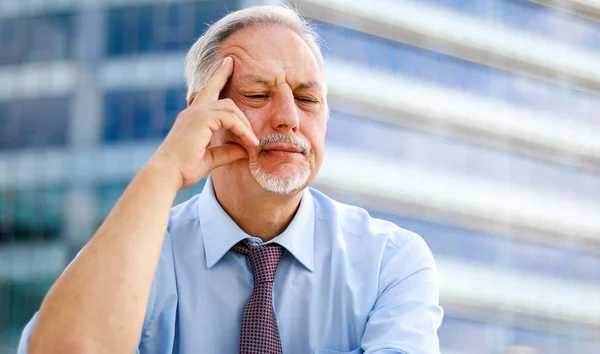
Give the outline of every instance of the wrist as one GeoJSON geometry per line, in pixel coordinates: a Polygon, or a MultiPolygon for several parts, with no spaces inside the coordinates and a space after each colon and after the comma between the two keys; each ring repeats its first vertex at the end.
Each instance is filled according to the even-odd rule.
{"type": "Polygon", "coordinates": [[[142,168],[140,172],[144,177],[150,178],[157,181],[161,186],[171,188],[176,192],[182,188],[183,184],[183,180],[181,174],[177,168],[172,164],[168,162],[161,162],[151,159],[142,168]]]}

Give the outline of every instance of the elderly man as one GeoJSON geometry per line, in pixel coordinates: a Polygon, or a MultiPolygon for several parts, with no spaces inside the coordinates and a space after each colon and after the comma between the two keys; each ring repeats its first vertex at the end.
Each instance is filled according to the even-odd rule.
{"type": "Polygon", "coordinates": [[[432,256],[423,239],[390,223],[370,217],[363,209],[336,202],[310,187],[322,164],[328,110],[322,58],[313,30],[292,10],[279,7],[254,7],[231,13],[210,27],[192,47],[187,57],[188,108],[180,113],[164,142],[136,175],[98,231],[52,287],[35,316],[23,332],[19,353],[248,353],[439,353],[437,330],[442,320],[437,269],[432,256]],[[209,177],[202,193],[171,209],[177,191],[198,183],[205,175],[209,177]]]}

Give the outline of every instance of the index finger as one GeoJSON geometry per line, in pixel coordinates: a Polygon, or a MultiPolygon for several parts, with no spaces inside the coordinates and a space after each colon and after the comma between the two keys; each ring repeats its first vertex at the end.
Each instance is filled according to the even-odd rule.
{"type": "Polygon", "coordinates": [[[198,94],[193,101],[192,104],[213,102],[218,100],[220,93],[233,73],[233,59],[230,57],[226,57],[223,61],[222,65],[217,70],[209,80],[202,90],[198,94]]]}

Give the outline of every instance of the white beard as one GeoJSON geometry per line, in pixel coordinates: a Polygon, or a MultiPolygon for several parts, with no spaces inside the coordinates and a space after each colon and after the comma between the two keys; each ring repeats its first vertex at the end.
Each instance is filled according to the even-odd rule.
{"type": "Polygon", "coordinates": [[[284,195],[287,195],[303,187],[307,182],[310,176],[310,171],[308,168],[290,177],[285,178],[277,177],[271,175],[262,169],[262,167],[255,161],[250,162],[250,172],[257,182],[265,189],[272,192],[284,195]]]}
{"type": "MultiPolygon", "coordinates": [[[[257,182],[265,189],[272,192],[284,195],[290,194],[295,191],[303,187],[307,182],[310,176],[310,168],[308,167],[299,173],[293,176],[285,178],[277,177],[271,175],[262,168],[256,159],[251,158],[249,164],[250,172],[257,182]]],[[[278,133],[263,136],[257,150],[260,151],[266,144],[270,143],[283,142],[292,144],[302,150],[308,156],[310,149],[310,144],[305,140],[297,136],[278,133]]]]}

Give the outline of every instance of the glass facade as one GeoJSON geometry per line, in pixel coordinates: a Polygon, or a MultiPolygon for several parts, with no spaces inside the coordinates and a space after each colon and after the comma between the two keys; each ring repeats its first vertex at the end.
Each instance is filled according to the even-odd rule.
{"type": "Polygon", "coordinates": [[[22,329],[30,319],[33,313],[37,311],[46,293],[56,278],[52,277],[47,279],[21,280],[4,281],[0,282],[0,328],[7,329],[11,335],[19,335],[22,329]]]}
{"type": "Polygon", "coordinates": [[[103,141],[112,142],[151,139],[163,138],[168,132],[178,114],[186,107],[185,88],[168,88],[148,91],[110,91],[105,94],[104,103],[105,111],[103,131],[103,141]]]}
{"type": "Polygon", "coordinates": [[[110,9],[108,13],[106,53],[109,57],[129,55],[138,55],[156,52],[187,50],[193,42],[206,28],[208,24],[215,22],[228,12],[237,9],[237,0],[225,0],[223,1],[204,1],[167,4],[151,4],[143,6],[134,6],[123,8],[110,9]]]}
{"type": "Polygon", "coordinates": [[[326,44],[323,49],[326,56],[347,61],[362,66],[374,68],[423,83],[465,92],[503,102],[515,106],[535,110],[543,114],[540,118],[564,117],[569,120],[599,126],[600,102],[595,95],[569,88],[568,85],[556,85],[456,58],[441,53],[414,47],[342,27],[315,21],[318,32],[326,44]]]}
{"type": "MultiPolygon", "coordinates": [[[[64,160],[66,172],[57,182],[45,178],[45,167],[21,169],[18,163],[0,172],[0,265],[14,271],[0,271],[0,354],[13,353],[22,328],[35,311],[57,274],[34,271],[36,264],[51,261],[40,251],[33,257],[5,257],[16,247],[36,249],[48,246],[68,249],[65,266],[78,246],[66,237],[76,221],[68,213],[82,193],[94,214],[90,222],[95,230],[107,215],[133,176],[101,174],[110,162],[106,158],[95,161],[82,161],[78,151],[118,149],[158,142],[167,134],[178,113],[186,107],[183,75],[165,85],[133,86],[137,72],[127,73],[107,87],[102,80],[104,64],[118,65],[120,61],[156,59],[183,54],[200,34],[223,15],[242,6],[236,0],[163,2],[122,0],[89,8],[64,10],[44,9],[10,17],[0,17],[0,71],[53,62],[71,64],[86,85],[84,94],[78,95],[79,86],[69,93],[44,92],[40,98],[0,96],[0,158],[33,155],[41,157],[58,147],[75,154],[64,160]],[[101,106],[96,121],[74,116],[82,107],[82,97],[101,106]],[[75,43],[85,43],[86,57],[81,59],[73,54],[75,43]],[[34,171],[38,176],[23,178],[24,171],[34,171]],[[91,141],[81,141],[78,129],[91,141]],[[97,26],[81,32],[79,27],[97,26]],[[85,24],[83,18],[96,19],[85,24]]],[[[593,204],[600,200],[600,172],[550,162],[461,140],[440,130],[416,130],[333,109],[328,126],[326,144],[360,150],[395,160],[399,165],[414,166],[433,174],[445,174],[500,184],[593,204]]],[[[325,44],[323,48],[327,62],[344,61],[360,67],[377,69],[415,83],[449,89],[536,112],[542,125],[558,119],[586,124],[592,129],[599,127],[600,103],[596,95],[569,88],[568,81],[545,82],[370,35],[336,24],[314,21],[325,44]]],[[[560,248],[524,239],[518,233],[498,234],[478,231],[443,214],[434,220],[396,213],[370,210],[371,215],[391,221],[424,237],[435,257],[461,261],[474,267],[496,267],[507,271],[594,286],[600,281],[600,253],[580,247],[575,238],[560,248]]],[[[573,320],[546,328],[518,321],[513,309],[497,308],[487,319],[448,311],[439,332],[443,352],[504,354],[510,346],[528,346],[542,353],[600,353],[600,341],[583,334],[582,325],[573,320]]],[[[422,6],[437,6],[550,40],[575,46],[584,52],[600,49],[599,23],[530,2],[517,0],[422,0],[422,6]]],[[[201,190],[206,180],[178,194],[175,205],[189,199],[201,190]]],[[[352,203],[356,195],[350,190],[339,200],[352,203]]],[[[11,93],[9,83],[1,82],[3,91],[11,93]]],[[[62,260],[60,251],[52,258],[62,260]]],[[[507,293],[520,291],[506,288],[507,293]]]]}
{"type": "Polygon", "coordinates": [[[13,100],[9,101],[0,101],[0,127],[0,149],[15,149],[35,147],[40,148],[47,147],[64,146],[67,141],[70,113],[70,97],[41,97],[43,98],[13,100]]]}
{"type": "Polygon", "coordinates": [[[73,57],[73,24],[74,14],[67,12],[57,12],[31,16],[12,18],[1,18],[0,23],[0,66],[17,65],[27,63],[69,59],[73,57]]]}
{"type": "MultiPolygon", "coordinates": [[[[129,182],[128,180],[116,180],[114,181],[107,181],[100,184],[96,189],[97,211],[98,209],[97,221],[100,225],[104,219],[110,212],[120,196],[126,188],[129,182]]],[[[179,204],[189,199],[202,191],[203,188],[206,181],[206,177],[197,184],[184,190],[179,191],[173,205],[179,204]]]]}
{"type": "Polygon", "coordinates": [[[329,142],[345,147],[359,149],[398,160],[402,164],[409,163],[437,171],[475,177],[495,182],[509,182],[521,187],[550,192],[572,198],[595,200],[600,197],[600,174],[572,167],[557,164],[496,149],[489,148],[469,143],[431,132],[422,132],[398,126],[394,126],[371,119],[337,111],[332,111],[327,136],[329,142]]]}
{"type": "Polygon", "coordinates": [[[420,0],[418,2],[437,6],[469,15],[481,20],[487,21],[519,30],[551,40],[564,43],[570,46],[579,47],[593,51],[600,51],[600,24],[596,21],[553,9],[533,2],[521,0],[420,0]]]}
{"type": "Polygon", "coordinates": [[[3,244],[19,242],[31,242],[50,241],[58,239],[63,231],[63,226],[64,210],[63,212],[65,186],[48,186],[33,188],[24,188],[0,190],[0,248],[3,244]]]}

